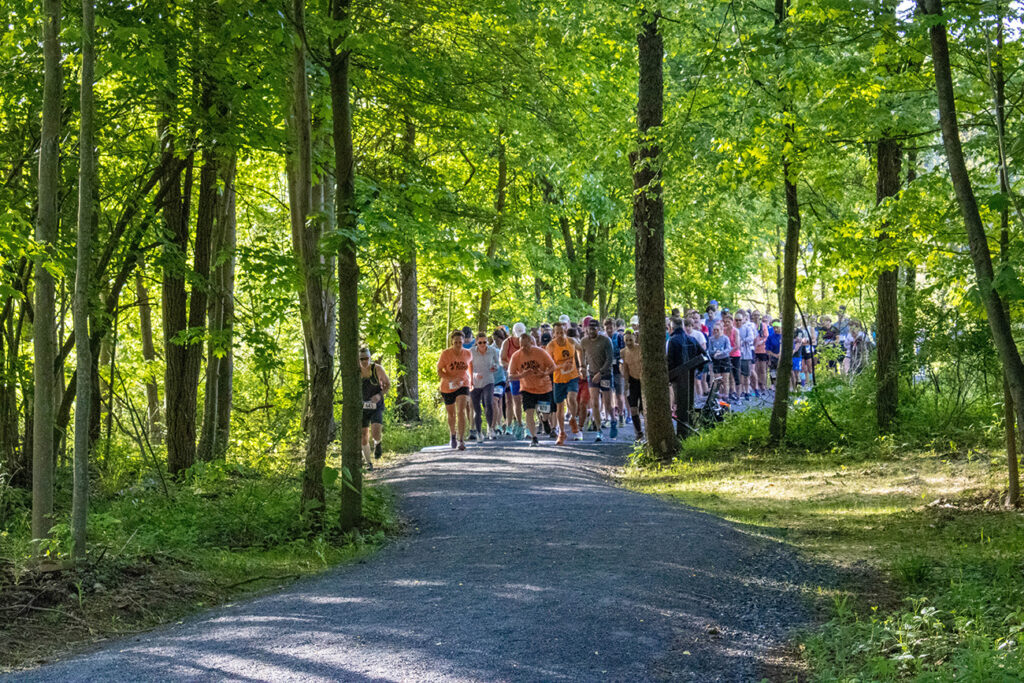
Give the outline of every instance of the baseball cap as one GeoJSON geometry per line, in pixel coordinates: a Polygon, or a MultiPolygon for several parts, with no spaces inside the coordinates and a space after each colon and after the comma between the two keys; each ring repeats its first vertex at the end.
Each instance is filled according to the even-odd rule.
{"type": "Polygon", "coordinates": [[[526,331],[525,325],[521,322],[516,322],[513,327],[513,333],[517,338],[523,335],[526,331]]]}
{"type": "Polygon", "coordinates": [[[599,327],[600,325],[599,321],[595,318],[588,318],[590,319],[586,321],[586,325],[589,327],[599,327]]]}
{"type": "Polygon", "coordinates": [[[719,305],[719,301],[713,299],[709,301],[709,306],[715,306],[719,305]]]}
{"type": "Polygon", "coordinates": [[[571,322],[571,318],[567,314],[563,314],[559,316],[558,321],[561,324],[570,324],[571,322]]]}
{"type": "Polygon", "coordinates": [[[591,316],[586,316],[582,321],[582,326],[586,327],[589,326],[590,322],[594,320],[591,316]]]}
{"type": "Polygon", "coordinates": [[[639,319],[637,315],[635,315],[631,317],[630,321],[630,325],[633,326],[638,326],[639,324],[639,319]]]}

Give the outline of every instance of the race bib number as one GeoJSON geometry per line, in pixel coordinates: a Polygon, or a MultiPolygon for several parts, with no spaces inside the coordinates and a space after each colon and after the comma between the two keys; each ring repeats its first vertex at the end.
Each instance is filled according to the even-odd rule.
{"type": "Polygon", "coordinates": [[[377,410],[377,403],[370,401],[364,401],[363,406],[364,410],[377,410]]]}
{"type": "Polygon", "coordinates": [[[494,386],[494,395],[497,396],[501,396],[504,394],[505,388],[504,386],[499,384],[494,386]]]}
{"type": "Polygon", "coordinates": [[[601,388],[606,389],[610,388],[611,384],[610,380],[601,380],[600,385],[601,388]]]}
{"type": "Polygon", "coordinates": [[[541,401],[537,403],[537,408],[539,412],[546,414],[551,412],[551,406],[550,402],[545,401],[541,401]]]}
{"type": "Polygon", "coordinates": [[[448,384],[449,391],[454,391],[458,389],[462,386],[462,382],[457,380],[453,381],[449,381],[448,384]]]}

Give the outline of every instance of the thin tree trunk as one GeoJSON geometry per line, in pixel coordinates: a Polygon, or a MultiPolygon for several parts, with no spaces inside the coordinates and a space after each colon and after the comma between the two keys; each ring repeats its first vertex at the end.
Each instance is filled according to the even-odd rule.
{"type": "MultiPolygon", "coordinates": [[[[879,273],[877,287],[877,311],[876,420],[879,433],[891,432],[898,410],[899,368],[899,268],[894,266],[879,273]]],[[[888,198],[896,196],[900,191],[901,147],[897,141],[889,137],[884,137],[878,142],[877,155],[876,203],[880,205],[888,198]]],[[[881,249],[890,237],[887,230],[883,230],[878,238],[881,249]]]]}
{"type": "Polygon", "coordinates": [[[797,269],[801,223],[795,178],[791,177],[792,169],[790,161],[784,156],[782,164],[787,214],[787,227],[783,261],[783,274],[780,315],[782,322],[782,335],[780,355],[777,371],[776,391],[769,426],[770,442],[778,445],[785,439],[789,402],[789,379],[792,371],[793,345],[795,328],[797,269]]]}
{"type": "MultiPolygon", "coordinates": [[[[343,486],[339,521],[342,530],[355,528],[362,520],[361,429],[362,409],[361,381],[358,358],[359,348],[359,328],[358,293],[359,273],[356,242],[351,236],[341,242],[338,260],[339,297],[338,302],[338,359],[343,392],[341,439],[343,473],[349,481],[343,486]]],[[[354,179],[354,161],[349,76],[350,51],[339,49],[339,43],[332,43],[329,69],[336,178],[336,203],[339,233],[350,236],[358,229],[354,179]]],[[[341,25],[346,25],[352,0],[333,0],[332,17],[341,25]]]]}
{"type": "MultiPolygon", "coordinates": [[[[1006,119],[1005,110],[1005,75],[1003,63],[1004,33],[1001,3],[997,1],[996,6],[998,21],[996,40],[996,53],[993,60],[989,60],[992,65],[990,76],[993,83],[996,115],[999,165],[999,181],[1000,191],[1004,197],[1000,211],[1000,263],[1003,268],[1011,268],[1010,257],[1009,212],[1010,192],[1005,145],[1006,119]]],[[[1005,434],[1005,442],[1007,458],[1008,488],[1005,504],[1013,508],[1018,505],[1020,498],[1020,479],[1019,475],[1014,404],[1008,377],[1004,371],[1003,379],[1005,434]]],[[[1003,305],[1006,318],[1010,318],[1009,302],[1004,300],[1003,305]]]]}
{"type": "Polygon", "coordinates": [[[233,310],[235,255],[235,215],[234,180],[236,157],[235,152],[227,152],[218,165],[220,195],[217,200],[217,213],[212,244],[214,270],[212,275],[208,308],[208,327],[210,339],[208,343],[205,381],[204,416],[197,456],[204,461],[224,459],[228,445],[233,377],[233,310]]]}
{"type": "Polygon", "coordinates": [[[73,311],[73,320],[76,338],[77,396],[75,409],[73,487],[72,513],[71,517],[72,557],[78,563],[86,556],[86,530],[89,491],[88,468],[90,441],[89,429],[92,393],[90,389],[92,362],[89,335],[89,299],[91,259],[91,243],[95,213],[94,194],[96,183],[96,162],[94,150],[94,92],[93,88],[95,57],[94,0],[82,0],[82,56],[80,106],[80,153],[76,268],[73,311]]]}
{"type": "Polygon", "coordinates": [[[136,275],[136,291],[140,323],[140,334],[143,358],[145,362],[145,383],[147,402],[147,418],[146,422],[147,438],[152,445],[160,445],[163,440],[161,421],[161,410],[159,392],[159,388],[154,371],[156,360],[152,322],[152,315],[148,289],[146,288],[141,268],[136,275]]]}
{"type": "MultiPolygon", "coordinates": [[[[330,332],[326,326],[331,312],[326,310],[325,275],[319,245],[323,227],[322,219],[309,220],[313,205],[312,120],[306,72],[306,47],[301,39],[294,49],[291,80],[292,95],[290,121],[293,140],[289,163],[292,241],[302,279],[301,304],[309,387],[305,465],[301,498],[301,509],[315,528],[322,525],[325,496],[323,477],[327,449],[334,432],[333,407],[334,396],[333,375],[333,357],[330,346],[330,332]]],[[[300,37],[305,35],[305,0],[293,0],[294,22],[300,37]]]]}
{"type": "Polygon", "coordinates": [[[418,386],[418,286],[417,255],[414,248],[400,261],[399,268],[400,280],[399,284],[400,298],[399,314],[397,329],[399,342],[398,349],[398,364],[399,370],[396,384],[397,408],[401,419],[408,421],[418,421],[420,417],[418,386]]]}
{"type": "Polygon", "coordinates": [[[595,254],[597,225],[595,219],[588,215],[583,219],[587,221],[586,240],[584,248],[585,273],[582,294],[582,299],[588,306],[592,305],[595,297],[596,283],[596,261],[595,254]]]}
{"type": "MultiPolygon", "coordinates": [[[[496,254],[503,227],[507,182],[507,164],[504,140],[499,130],[498,151],[498,178],[495,193],[495,221],[488,241],[487,254],[488,264],[492,264],[496,254]]],[[[489,317],[492,295],[491,286],[489,280],[481,294],[479,311],[477,321],[477,331],[486,331],[489,323],[489,317]]]]}
{"type": "Polygon", "coordinates": [[[984,303],[994,343],[999,353],[1013,405],[1017,424],[1024,424],[1024,364],[1015,343],[1005,305],[993,285],[994,271],[984,225],[981,218],[961,147],[950,63],[945,21],[942,17],[942,0],[919,0],[918,5],[926,15],[941,17],[929,26],[929,30],[943,140],[950,174],[964,222],[979,292],[984,303]]]}
{"type": "MultiPolygon", "coordinates": [[[[416,242],[412,240],[406,245],[406,249],[399,261],[399,306],[396,329],[398,340],[397,360],[396,407],[400,419],[407,421],[419,421],[420,415],[418,384],[418,275],[416,242]]],[[[404,140],[405,146],[404,152],[407,183],[409,170],[414,162],[416,128],[412,119],[406,119],[404,140]]]]}
{"type": "MultiPolygon", "coordinates": [[[[780,314],[782,322],[782,335],[780,355],[777,371],[776,391],[769,426],[770,443],[777,445],[785,439],[789,402],[789,380],[792,370],[793,348],[795,327],[797,272],[801,223],[796,181],[796,172],[789,157],[783,154],[782,163],[787,221],[786,237],[783,249],[782,279],[780,291],[780,314]]],[[[787,16],[788,0],[775,0],[775,21],[777,28],[784,23],[787,16]]],[[[788,124],[785,130],[784,149],[793,147],[793,124],[788,124]]],[[[784,53],[788,46],[782,36],[784,53]]]]}
{"type": "Polygon", "coordinates": [[[672,420],[668,389],[669,384],[664,337],[665,330],[664,319],[665,304],[664,283],[665,264],[664,247],[664,208],[662,195],[660,149],[655,140],[663,121],[663,41],[658,26],[658,17],[647,15],[638,37],[639,59],[639,77],[637,118],[640,148],[632,160],[634,179],[633,222],[636,248],[635,270],[641,353],[644,360],[642,371],[642,389],[646,415],[648,446],[653,456],[660,460],[668,460],[676,453],[677,441],[672,420]]]}
{"type": "MultiPolygon", "coordinates": [[[[35,304],[33,321],[34,351],[32,535],[37,556],[41,548],[39,541],[48,537],[52,524],[54,488],[55,422],[56,383],[55,370],[56,347],[54,278],[42,264],[50,257],[48,253],[41,254],[35,269],[35,304]]],[[[57,0],[43,0],[43,42],[44,64],[43,103],[38,179],[38,211],[35,239],[49,251],[55,245],[58,230],[59,166],[59,141],[61,117],[61,49],[59,41],[61,20],[61,3],[57,0]]]]}

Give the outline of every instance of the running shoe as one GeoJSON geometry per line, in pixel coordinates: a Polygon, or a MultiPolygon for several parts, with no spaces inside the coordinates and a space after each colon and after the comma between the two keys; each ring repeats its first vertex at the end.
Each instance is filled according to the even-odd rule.
{"type": "Polygon", "coordinates": [[[572,417],[569,422],[570,424],[570,430],[575,434],[579,432],[578,424],[576,418],[572,417]]]}
{"type": "Polygon", "coordinates": [[[615,440],[618,434],[618,426],[616,421],[612,419],[610,429],[610,439],[615,440]]]}
{"type": "Polygon", "coordinates": [[[477,441],[478,439],[478,435],[476,431],[477,430],[470,430],[469,436],[469,440],[472,441],[477,441]]]}
{"type": "Polygon", "coordinates": [[[458,441],[456,436],[455,435],[451,435],[450,444],[451,449],[456,449],[458,445],[458,441]]]}
{"type": "Polygon", "coordinates": [[[374,458],[379,460],[382,456],[382,451],[381,442],[376,442],[374,450],[374,458]]]}
{"type": "Polygon", "coordinates": [[[602,442],[603,438],[602,437],[602,432],[598,431],[595,437],[594,441],[595,443],[602,442]]]}
{"type": "Polygon", "coordinates": [[[632,424],[632,420],[631,415],[627,415],[625,418],[625,423],[628,424],[632,424]]]}
{"type": "Polygon", "coordinates": [[[530,445],[531,447],[535,447],[539,446],[539,442],[537,437],[536,436],[532,436],[530,445]]]}
{"type": "Polygon", "coordinates": [[[621,413],[618,418],[618,423],[619,427],[620,427],[624,426],[625,422],[625,418],[621,413]]]}
{"type": "Polygon", "coordinates": [[[563,445],[566,441],[566,433],[563,431],[561,431],[558,436],[556,443],[556,445],[563,445]]]}
{"type": "Polygon", "coordinates": [[[466,446],[464,441],[460,440],[458,443],[457,450],[462,451],[466,450],[466,446]]]}
{"type": "Polygon", "coordinates": [[[373,471],[374,467],[373,468],[373,463],[370,461],[364,461],[365,463],[365,469],[368,471],[373,471]]]}
{"type": "Polygon", "coordinates": [[[521,440],[524,436],[524,429],[522,424],[517,422],[513,429],[513,435],[516,440],[521,440]]]}

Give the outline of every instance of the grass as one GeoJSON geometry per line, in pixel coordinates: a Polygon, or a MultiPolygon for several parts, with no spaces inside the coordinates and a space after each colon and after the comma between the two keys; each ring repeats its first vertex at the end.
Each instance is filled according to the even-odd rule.
{"type": "MultiPolygon", "coordinates": [[[[680,459],[665,467],[633,465],[622,475],[628,487],[698,507],[745,526],[750,531],[791,545],[814,559],[840,565],[851,582],[832,597],[829,621],[801,637],[800,645],[816,681],[1024,681],[1024,651],[1019,640],[1024,629],[1024,514],[1001,507],[1005,460],[991,445],[921,444],[893,438],[873,439],[855,446],[830,438],[817,450],[804,448],[768,449],[760,435],[766,433],[766,413],[735,415],[723,426],[685,444],[680,459]]],[[[799,407],[792,425],[799,436],[815,416],[801,415],[799,407]]]]}
{"type": "MultiPolygon", "coordinates": [[[[51,561],[41,568],[32,563],[27,492],[4,488],[0,500],[0,646],[0,670],[29,666],[107,638],[134,633],[179,619],[195,611],[274,588],[343,563],[359,560],[374,552],[402,529],[390,490],[370,482],[364,489],[364,525],[344,534],[336,527],[342,482],[338,481],[328,490],[324,530],[312,533],[297,511],[301,487],[297,460],[281,457],[250,466],[230,457],[227,463],[198,464],[183,483],[167,482],[167,494],[157,474],[141,466],[132,470],[132,453],[125,453],[120,466],[94,478],[89,521],[89,560],[76,568],[66,562],[70,534],[65,517],[59,517],[48,549],[51,561]]],[[[384,435],[385,463],[403,454],[446,440],[447,433],[437,421],[427,420],[417,425],[386,424],[384,435]]],[[[58,480],[56,508],[65,514],[70,505],[70,480],[58,480]]]]}

